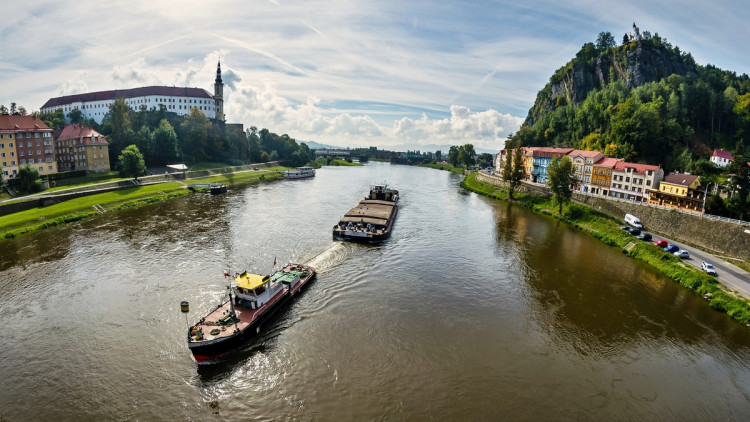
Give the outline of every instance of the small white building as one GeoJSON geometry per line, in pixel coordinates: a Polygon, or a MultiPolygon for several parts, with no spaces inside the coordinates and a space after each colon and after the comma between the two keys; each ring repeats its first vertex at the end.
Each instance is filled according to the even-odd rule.
{"type": "Polygon", "coordinates": [[[719,167],[723,168],[729,165],[733,161],[733,156],[730,152],[719,149],[715,149],[710,159],[710,161],[719,167]]]}

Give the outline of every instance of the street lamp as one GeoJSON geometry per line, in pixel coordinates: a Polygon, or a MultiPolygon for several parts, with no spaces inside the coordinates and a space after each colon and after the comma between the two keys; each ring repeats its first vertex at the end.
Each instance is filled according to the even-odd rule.
{"type": "Polygon", "coordinates": [[[708,182],[705,189],[704,193],[704,197],[702,209],[703,214],[705,214],[705,210],[706,200],[708,195],[709,187],[712,183],[713,182],[708,182]]]}

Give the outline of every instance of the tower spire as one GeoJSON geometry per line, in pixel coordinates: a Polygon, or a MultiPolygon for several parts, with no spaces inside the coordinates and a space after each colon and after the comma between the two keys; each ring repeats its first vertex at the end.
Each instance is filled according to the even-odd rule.
{"type": "Polygon", "coordinates": [[[217,66],[216,77],[214,87],[214,96],[213,96],[215,103],[215,119],[219,121],[224,121],[225,118],[223,108],[223,84],[221,76],[220,59],[217,66]]]}

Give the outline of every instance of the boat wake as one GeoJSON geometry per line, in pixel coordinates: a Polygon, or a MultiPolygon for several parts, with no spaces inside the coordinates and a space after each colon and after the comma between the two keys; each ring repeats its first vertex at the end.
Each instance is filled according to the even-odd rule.
{"type": "Polygon", "coordinates": [[[317,272],[321,272],[326,270],[345,260],[345,259],[348,254],[347,245],[340,242],[334,242],[324,251],[304,264],[316,269],[317,272]]]}

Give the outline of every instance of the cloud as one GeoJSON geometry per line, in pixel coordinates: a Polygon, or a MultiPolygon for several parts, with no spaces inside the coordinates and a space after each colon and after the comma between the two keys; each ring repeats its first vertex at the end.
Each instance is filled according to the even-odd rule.
{"type": "Polygon", "coordinates": [[[88,73],[84,72],[74,78],[67,81],[58,87],[55,95],[60,96],[75,94],[84,93],[89,91],[88,86],[85,81],[88,73]]]}
{"type": "Polygon", "coordinates": [[[232,95],[225,108],[228,118],[261,128],[266,128],[278,133],[285,133],[299,140],[309,140],[341,145],[380,146],[396,145],[405,141],[424,144],[457,144],[472,143],[478,148],[501,149],[508,134],[517,130],[524,119],[507,114],[500,113],[495,110],[473,111],[466,106],[454,105],[450,107],[450,117],[439,119],[431,118],[424,114],[418,119],[404,117],[384,124],[377,121],[367,113],[356,115],[347,112],[335,113],[321,107],[319,98],[308,97],[304,103],[296,104],[279,94],[275,83],[268,81],[260,86],[242,86],[232,95]]]}
{"type": "Polygon", "coordinates": [[[212,93],[217,61],[221,58],[228,120],[254,125],[301,139],[350,144],[395,145],[406,139],[419,143],[465,143],[501,147],[507,134],[515,131],[549,77],[575,55],[585,42],[594,41],[599,31],[610,31],[618,40],[634,21],[644,30],[656,32],[695,57],[699,64],[711,63],[728,70],[746,74],[750,60],[738,40],[750,38],[750,9],[738,0],[715,2],[684,0],[679,8],[647,0],[574,0],[563,3],[548,0],[475,2],[471,8],[460,2],[376,2],[360,0],[309,0],[302,2],[244,2],[228,0],[219,8],[212,2],[188,2],[140,0],[110,3],[82,0],[72,5],[30,0],[3,4],[8,19],[0,20],[0,39],[4,48],[0,54],[0,103],[14,101],[32,110],[51,97],[62,94],[156,85],[201,87],[212,93]]]}

